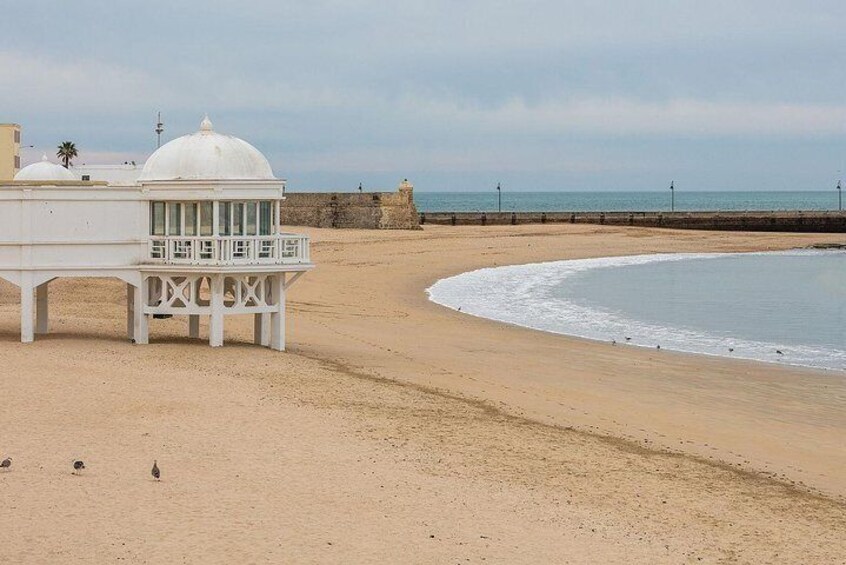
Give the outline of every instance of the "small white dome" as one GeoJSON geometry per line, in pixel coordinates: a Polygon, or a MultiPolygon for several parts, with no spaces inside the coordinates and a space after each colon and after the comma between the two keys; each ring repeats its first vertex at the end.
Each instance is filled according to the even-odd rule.
{"type": "Polygon", "coordinates": [[[79,180],[72,172],[62,166],[49,161],[46,154],[44,154],[41,161],[29,165],[21,169],[14,177],[14,181],[75,181],[79,180]]]}
{"type": "Polygon", "coordinates": [[[177,180],[240,180],[275,179],[269,163],[262,153],[245,141],[235,137],[214,132],[211,122],[206,115],[201,124],[200,131],[174,139],[156,150],[145,163],[138,181],[177,180]]]}

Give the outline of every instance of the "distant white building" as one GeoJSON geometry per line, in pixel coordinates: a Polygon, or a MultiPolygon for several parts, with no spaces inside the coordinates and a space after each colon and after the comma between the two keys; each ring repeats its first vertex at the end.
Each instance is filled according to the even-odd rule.
{"type": "Polygon", "coordinates": [[[312,266],[307,236],[280,232],[279,218],[285,183],[275,177],[267,160],[255,147],[240,139],[215,132],[207,117],[197,133],[178,137],[153,153],[134,180],[127,168],[125,179],[114,178],[111,182],[87,180],[45,159],[20,170],[13,181],[0,181],[0,277],[20,287],[21,341],[28,342],[49,330],[49,282],[62,277],[113,277],[127,283],[127,334],[136,343],[147,344],[149,316],[188,316],[190,337],[199,338],[199,317],[208,316],[211,346],[223,345],[225,316],[231,314],[254,314],[255,343],[283,351],[285,347],[285,317],[286,289],[312,266]]]}

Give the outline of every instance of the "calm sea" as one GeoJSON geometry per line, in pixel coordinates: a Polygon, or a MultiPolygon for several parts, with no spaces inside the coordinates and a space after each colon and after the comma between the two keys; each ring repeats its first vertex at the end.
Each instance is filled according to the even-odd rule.
{"type": "MultiPolygon", "coordinates": [[[[531,212],[556,211],[662,211],[671,209],[671,193],[667,190],[659,192],[502,192],[502,210],[531,212]]],[[[766,192],[762,191],[732,192],[725,191],[701,192],[685,192],[678,189],[675,194],[675,209],[681,211],[721,210],[726,211],[765,210],[835,210],[839,207],[837,190],[825,191],[766,192]]],[[[414,192],[414,199],[419,212],[461,212],[494,211],[498,209],[497,192],[414,192]]]]}
{"type": "Polygon", "coordinates": [[[565,261],[479,270],[440,281],[428,290],[433,301],[469,314],[556,333],[561,333],[609,342],[615,339],[620,347],[639,346],[715,355],[846,371],[846,251],[801,251],[772,253],[726,254],[667,254],[565,261]]]}

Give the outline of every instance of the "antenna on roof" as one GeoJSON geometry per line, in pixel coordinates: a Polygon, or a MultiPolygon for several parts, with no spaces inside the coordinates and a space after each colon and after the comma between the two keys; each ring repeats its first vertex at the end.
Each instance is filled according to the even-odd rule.
{"type": "Polygon", "coordinates": [[[157,148],[161,147],[161,135],[164,131],[163,124],[161,120],[161,113],[159,110],[158,114],[156,127],[155,131],[157,135],[157,148]]]}

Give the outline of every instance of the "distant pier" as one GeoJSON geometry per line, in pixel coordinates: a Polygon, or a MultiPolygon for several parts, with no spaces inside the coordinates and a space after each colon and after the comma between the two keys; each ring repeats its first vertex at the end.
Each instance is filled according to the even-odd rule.
{"type": "Polygon", "coordinates": [[[838,211],[751,211],[745,212],[727,211],[665,212],[581,212],[420,212],[420,224],[451,225],[505,225],[561,223],[682,229],[784,232],[828,233],[846,233],[846,212],[838,211]]]}

